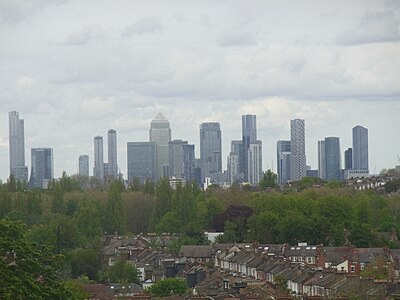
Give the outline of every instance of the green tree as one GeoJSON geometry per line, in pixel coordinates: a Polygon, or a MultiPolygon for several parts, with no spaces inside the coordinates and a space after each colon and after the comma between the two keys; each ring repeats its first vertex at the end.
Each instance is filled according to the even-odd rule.
{"type": "Polygon", "coordinates": [[[122,205],[122,198],[121,196],[122,188],[118,180],[111,183],[108,194],[108,197],[105,208],[105,215],[104,213],[105,218],[103,222],[105,231],[109,234],[112,233],[117,232],[122,235],[125,231],[125,216],[122,205]]]}
{"type": "Polygon", "coordinates": [[[277,186],[277,175],[274,173],[269,169],[268,171],[263,174],[263,176],[259,183],[260,188],[263,190],[264,190],[267,188],[273,188],[277,186]]]}
{"type": "Polygon", "coordinates": [[[187,282],[182,279],[178,278],[166,278],[168,279],[161,280],[152,285],[148,290],[151,294],[157,297],[165,297],[173,295],[182,295],[186,292],[187,288],[187,284],[185,283],[187,282]]]}
{"type": "Polygon", "coordinates": [[[167,212],[171,211],[172,203],[172,190],[169,183],[169,179],[167,178],[163,178],[158,182],[155,195],[155,201],[153,217],[153,224],[157,224],[167,212]]]}
{"type": "Polygon", "coordinates": [[[101,268],[101,263],[102,257],[100,251],[95,249],[79,249],[71,253],[70,252],[69,262],[71,267],[72,275],[75,279],[83,275],[88,276],[90,280],[95,280],[101,268]]]}
{"type": "Polygon", "coordinates": [[[107,282],[114,283],[140,283],[139,276],[139,272],[137,268],[131,264],[127,263],[126,259],[119,258],[113,265],[109,267],[103,272],[102,276],[102,280],[107,282]]]}
{"type": "Polygon", "coordinates": [[[23,237],[27,226],[20,222],[13,222],[3,218],[0,222],[0,280],[1,284],[0,293],[0,299],[72,299],[72,295],[57,276],[57,271],[55,267],[57,258],[46,249],[28,241],[23,237]]]}

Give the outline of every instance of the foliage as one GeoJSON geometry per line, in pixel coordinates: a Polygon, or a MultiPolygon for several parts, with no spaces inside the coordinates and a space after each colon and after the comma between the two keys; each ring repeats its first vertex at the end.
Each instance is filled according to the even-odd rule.
{"type": "Polygon", "coordinates": [[[94,280],[98,277],[98,273],[101,268],[102,257],[100,251],[95,249],[78,249],[70,254],[69,261],[71,268],[73,278],[77,278],[84,275],[88,277],[89,279],[94,280]]]}
{"type": "Polygon", "coordinates": [[[54,267],[57,257],[51,254],[46,248],[42,248],[37,245],[26,240],[23,235],[26,227],[22,222],[14,222],[4,219],[0,221],[0,280],[1,284],[0,295],[0,299],[72,299],[72,295],[60,280],[57,275],[57,271],[54,267]]]}
{"type": "Polygon", "coordinates": [[[139,272],[137,268],[131,264],[127,263],[126,259],[119,258],[114,264],[106,269],[102,274],[102,280],[111,283],[140,283],[139,276],[139,272]]]}
{"type": "Polygon", "coordinates": [[[168,278],[159,281],[152,285],[148,290],[148,292],[157,297],[165,297],[175,295],[183,295],[187,289],[187,284],[185,280],[178,278],[168,278]]]}
{"type": "Polygon", "coordinates": [[[260,188],[263,190],[264,190],[267,188],[272,188],[277,187],[277,175],[274,173],[269,169],[265,172],[264,172],[263,176],[259,183],[260,188]]]}
{"type": "Polygon", "coordinates": [[[91,297],[91,293],[85,290],[82,284],[79,280],[67,280],[65,283],[66,288],[69,290],[72,295],[72,299],[77,300],[83,300],[88,299],[91,297]]]}

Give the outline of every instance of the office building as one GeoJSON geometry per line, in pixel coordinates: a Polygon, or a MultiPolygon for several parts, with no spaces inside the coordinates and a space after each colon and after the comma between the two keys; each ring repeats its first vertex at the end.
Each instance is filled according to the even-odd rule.
{"type": "Polygon", "coordinates": [[[156,182],[158,178],[157,159],[157,148],[156,143],[152,142],[127,142],[127,159],[128,181],[131,182],[136,176],[142,184],[147,180],[151,181],[156,182]]]}
{"type": "Polygon", "coordinates": [[[237,178],[238,182],[242,182],[244,177],[244,160],[243,145],[243,141],[241,140],[234,140],[232,141],[231,142],[231,152],[232,154],[237,156],[238,158],[238,171],[237,178]]]}
{"type": "Polygon", "coordinates": [[[349,149],[345,150],[344,155],[345,164],[344,168],[345,170],[349,170],[353,169],[352,164],[353,155],[352,152],[352,148],[347,148],[349,149]]]}
{"type": "Polygon", "coordinates": [[[108,132],[108,154],[107,177],[114,178],[116,179],[118,176],[118,172],[117,151],[117,135],[116,130],[112,129],[111,128],[108,132]]]}
{"type": "Polygon", "coordinates": [[[178,140],[174,140],[169,143],[169,177],[182,178],[186,179],[186,182],[190,182],[195,180],[195,162],[194,145],[190,145],[187,141],[178,140]]]}
{"type": "Polygon", "coordinates": [[[89,156],[87,155],[82,155],[80,156],[79,157],[79,174],[80,176],[89,177],[89,156]]]}
{"type": "Polygon", "coordinates": [[[100,136],[96,136],[94,139],[94,167],[93,176],[102,182],[104,181],[104,168],[103,147],[103,138],[100,136]]]}
{"type": "Polygon", "coordinates": [[[256,143],[257,139],[256,119],[256,115],[242,115],[242,139],[243,151],[242,158],[243,162],[242,162],[244,174],[244,180],[246,181],[250,181],[248,172],[249,170],[249,149],[251,144],[256,143]]]}
{"type": "Polygon", "coordinates": [[[290,165],[291,145],[291,141],[284,141],[282,140],[277,142],[277,159],[278,183],[280,184],[284,184],[290,181],[290,165]]]}
{"type": "Polygon", "coordinates": [[[322,141],[318,141],[318,177],[322,179],[326,179],[326,166],[325,147],[325,142],[323,139],[322,141]]]}
{"type": "Polygon", "coordinates": [[[306,166],[305,143],[305,121],[301,119],[291,120],[291,146],[290,165],[290,169],[291,181],[298,181],[302,179],[302,178],[306,176],[306,166]]]}
{"type": "Polygon", "coordinates": [[[248,154],[248,182],[251,184],[258,184],[262,177],[262,142],[258,140],[256,141],[255,141],[249,145],[248,154]]]}
{"type": "Polygon", "coordinates": [[[183,147],[183,161],[184,177],[187,183],[188,182],[192,182],[196,181],[195,167],[196,163],[195,152],[195,146],[192,144],[185,144],[181,147],[183,147]]]}
{"type": "Polygon", "coordinates": [[[53,162],[53,148],[31,148],[31,167],[30,186],[33,188],[47,188],[49,183],[53,178],[54,169],[53,162]]]}
{"type": "Polygon", "coordinates": [[[337,137],[326,137],[325,140],[325,149],[326,171],[326,180],[336,180],[338,181],[342,179],[341,176],[341,164],[340,149],[340,145],[339,138],[337,137]]]}
{"type": "Polygon", "coordinates": [[[352,129],[352,135],[353,145],[352,150],[353,160],[352,169],[359,170],[369,170],[369,166],[368,143],[368,129],[358,125],[352,129]]]}
{"type": "Polygon", "coordinates": [[[227,162],[227,175],[229,184],[231,185],[236,182],[237,183],[238,182],[239,164],[239,157],[235,154],[232,152],[228,155],[227,162]]]}
{"type": "Polygon", "coordinates": [[[201,179],[203,182],[205,177],[210,177],[210,174],[215,173],[222,172],[222,144],[220,124],[217,122],[207,122],[200,125],[200,149],[201,171],[201,179]]]}
{"type": "Polygon", "coordinates": [[[19,113],[15,111],[9,112],[9,148],[10,170],[10,175],[13,175],[17,181],[28,181],[28,168],[25,164],[25,156],[24,133],[24,120],[19,118],[19,113]]]}
{"type": "Polygon", "coordinates": [[[171,140],[171,131],[169,122],[162,113],[158,113],[155,117],[151,122],[149,136],[150,134],[150,142],[154,142],[156,144],[157,152],[157,168],[158,178],[167,177],[169,172],[169,143],[171,140]]]}

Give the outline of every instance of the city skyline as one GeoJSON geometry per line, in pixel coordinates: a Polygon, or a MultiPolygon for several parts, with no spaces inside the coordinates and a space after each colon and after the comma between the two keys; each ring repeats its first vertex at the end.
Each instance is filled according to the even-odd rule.
{"type": "Polygon", "coordinates": [[[199,124],[206,122],[220,122],[222,132],[222,165],[225,170],[231,141],[240,139],[241,115],[257,114],[257,138],[262,141],[263,170],[270,168],[276,171],[276,141],[289,139],[289,119],[306,119],[306,144],[307,164],[317,169],[317,142],[327,136],[339,136],[342,150],[352,147],[352,128],[359,124],[369,129],[368,136],[370,174],[396,165],[400,147],[400,92],[399,88],[400,68],[400,4],[396,1],[344,1],[325,2],[313,0],[303,3],[288,1],[252,1],[251,6],[248,2],[190,1],[148,1],[139,5],[134,1],[122,1],[117,5],[109,1],[15,1],[5,2],[0,12],[0,33],[2,37],[0,81],[0,177],[4,182],[9,174],[8,112],[18,111],[25,124],[25,159],[30,171],[29,148],[53,147],[55,156],[55,175],[59,177],[64,169],[69,174],[78,173],[78,155],[90,154],[91,169],[93,161],[93,137],[99,135],[104,137],[108,129],[113,128],[118,132],[118,164],[126,177],[126,141],[148,140],[148,125],[159,111],[170,120],[173,139],[181,139],[194,144],[199,158],[199,124]]]}

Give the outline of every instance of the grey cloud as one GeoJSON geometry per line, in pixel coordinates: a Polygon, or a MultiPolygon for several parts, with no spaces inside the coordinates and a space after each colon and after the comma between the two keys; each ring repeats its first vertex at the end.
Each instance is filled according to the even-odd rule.
{"type": "Polygon", "coordinates": [[[74,32],[67,36],[65,40],[61,42],[61,44],[66,45],[83,45],[88,43],[92,41],[98,41],[106,38],[107,33],[97,25],[93,25],[93,26],[88,27],[76,32],[74,32]]]}
{"type": "Polygon", "coordinates": [[[396,42],[400,41],[400,36],[399,27],[400,23],[393,11],[367,11],[359,22],[357,27],[348,29],[341,33],[336,40],[339,45],[352,45],[385,42],[396,42]]]}
{"type": "Polygon", "coordinates": [[[129,37],[133,35],[152,34],[162,29],[162,25],[160,20],[154,17],[147,17],[136,21],[136,22],[131,25],[126,27],[122,30],[122,35],[125,36],[129,37]]]}
{"type": "Polygon", "coordinates": [[[218,46],[226,47],[229,46],[251,46],[256,44],[256,40],[252,32],[248,31],[239,31],[234,30],[230,31],[225,31],[218,34],[216,38],[216,42],[218,46]]]}

